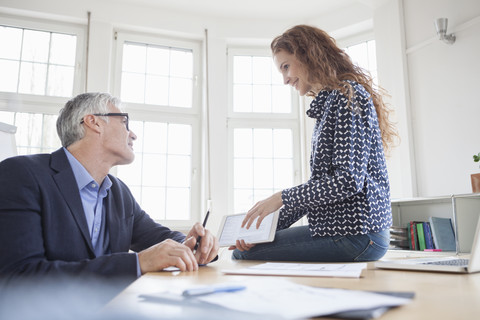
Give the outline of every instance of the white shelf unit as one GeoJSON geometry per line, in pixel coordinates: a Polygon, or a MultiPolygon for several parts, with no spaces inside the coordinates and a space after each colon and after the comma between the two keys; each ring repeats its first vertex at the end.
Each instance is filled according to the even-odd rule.
{"type": "Polygon", "coordinates": [[[456,241],[456,249],[457,253],[470,253],[472,245],[477,223],[480,216],[480,194],[466,194],[425,198],[396,199],[391,202],[393,221],[393,226],[407,227],[410,221],[429,221],[430,216],[436,217],[451,218],[453,225],[456,241]]]}

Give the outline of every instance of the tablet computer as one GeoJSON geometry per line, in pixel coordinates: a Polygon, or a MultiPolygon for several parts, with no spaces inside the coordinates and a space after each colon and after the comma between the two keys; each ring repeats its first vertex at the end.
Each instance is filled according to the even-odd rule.
{"type": "Polygon", "coordinates": [[[241,225],[246,215],[246,213],[227,215],[222,218],[218,235],[219,243],[220,247],[225,247],[235,245],[236,241],[242,239],[248,243],[259,243],[272,242],[274,239],[278,221],[279,211],[277,211],[265,217],[257,230],[256,225],[257,217],[249,228],[250,229],[242,228],[241,225]]]}

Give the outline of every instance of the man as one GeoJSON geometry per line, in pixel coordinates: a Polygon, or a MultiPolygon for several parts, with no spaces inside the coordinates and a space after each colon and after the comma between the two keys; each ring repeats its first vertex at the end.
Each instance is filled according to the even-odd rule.
{"type": "Polygon", "coordinates": [[[174,266],[183,271],[196,271],[199,264],[208,263],[216,257],[218,250],[218,240],[199,223],[195,224],[186,236],[154,222],[140,207],[125,184],[120,180],[108,173],[113,166],[131,163],[134,159],[133,143],[137,136],[128,128],[128,114],[121,112],[119,100],[106,93],[84,93],[70,100],[60,112],[57,122],[57,131],[64,147],[50,154],[41,154],[9,158],[0,163],[0,275],[10,277],[33,275],[76,275],[80,274],[111,277],[126,277],[134,279],[144,273],[174,266]],[[201,235],[200,247],[194,252],[196,240],[201,235]]]}

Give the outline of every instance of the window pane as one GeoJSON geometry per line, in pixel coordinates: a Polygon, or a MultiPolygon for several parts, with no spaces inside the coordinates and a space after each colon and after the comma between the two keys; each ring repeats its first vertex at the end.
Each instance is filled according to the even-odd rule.
{"type": "Polygon", "coordinates": [[[167,159],[167,187],[189,187],[191,183],[190,179],[191,175],[191,157],[187,156],[179,156],[169,155],[167,159]]]}
{"type": "Polygon", "coordinates": [[[190,125],[174,124],[170,124],[168,127],[168,154],[187,155],[192,155],[192,128],[190,125]]]}
{"type": "Polygon", "coordinates": [[[50,40],[50,33],[41,31],[29,30],[25,29],[24,32],[23,44],[22,55],[22,60],[26,61],[35,62],[40,62],[47,63],[48,61],[49,50],[50,40]]]}
{"type": "Polygon", "coordinates": [[[121,96],[123,100],[131,102],[187,108],[191,108],[193,100],[193,54],[192,50],[186,50],[175,48],[164,47],[148,44],[130,43],[126,42],[123,47],[124,52],[122,66],[121,96]]]}
{"type": "Polygon", "coordinates": [[[2,44],[0,47],[0,58],[11,59],[19,60],[21,50],[22,38],[22,29],[0,26],[0,39],[2,40],[2,44]]]}
{"type": "Polygon", "coordinates": [[[143,153],[142,182],[142,186],[165,186],[166,178],[166,171],[167,166],[166,155],[155,154],[151,154],[143,153]]]}
{"type": "Polygon", "coordinates": [[[270,158],[273,156],[272,145],[273,140],[272,133],[272,129],[254,129],[254,158],[270,158]]]}
{"type": "Polygon", "coordinates": [[[253,185],[255,189],[266,188],[273,189],[273,175],[272,164],[273,164],[271,159],[254,159],[254,170],[253,174],[254,178],[254,183],[253,185]]]}
{"type": "Polygon", "coordinates": [[[17,92],[18,77],[19,67],[19,62],[15,61],[0,60],[0,68],[1,72],[0,79],[0,91],[11,92],[17,92]]]}
{"type": "Polygon", "coordinates": [[[138,189],[141,196],[137,200],[144,210],[154,219],[186,220],[190,219],[190,202],[192,163],[192,126],[184,124],[174,124],[154,122],[130,121],[130,129],[137,134],[137,139],[134,144],[136,159],[132,164],[118,167],[117,172],[118,177],[123,180],[131,187],[132,185],[138,189]],[[177,202],[181,198],[181,203],[177,202]],[[177,207],[177,210],[171,209],[177,207]]]}
{"type": "Polygon", "coordinates": [[[144,103],[144,97],[145,79],[144,75],[131,73],[122,73],[121,96],[121,100],[125,101],[137,103],[144,103]]]}
{"type": "MultiPolygon", "coordinates": [[[[168,105],[168,101],[169,81],[168,77],[160,76],[147,75],[146,79],[145,94],[145,103],[149,104],[162,105],[168,105]]],[[[134,90],[140,91],[142,90],[138,88],[134,90]]]]}
{"type": "Polygon", "coordinates": [[[192,95],[193,91],[192,84],[192,80],[188,79],[178,78],[170,78],[169,102],[170,106],[183,107],[192,107],[192,95]]]}
{"type": "Polygon", "coordinates": [[[168,188],[166,196],[167,198],[166,215],[166,219],[175,220],[190,220],[190,189],[184,188],[168,188]]]}
{"type": "Polygon", "coordinates": [[[252,82],[252,58],[248,56],[236,56],[232,59],[234,59],[233,66],[234,70],[232,71],[234,72],[233,77],[234,75],[233,82],[236,84],[251,84],[252,82]]]}
{"type": "Polygon", "coordinates": [[[235,189],[234,192],[234,213],[242,213],[247,211],[254,205],[253,198],[253,189],[235,189]]]}
{"type": "Polygon", "coordinates": [[[152,153],[156,153],[167,154],[167,123],[149,122],[145,122],[144,129],[145,131],[143,143],[144,143],[144,152],[152,153]]]}
{"type": "Polygon", "coordinates": [[[147,49],[147,69],[149,74],[168,76],[170,67],[170,54],[168,49],[164,48],[155,47],[149,46],[147,49]]]}
{"type": "Polygon", "coordinates": [[[233,184],[234,204],[235,212],[241,212],[249,209],[256,202],[265,198],[278,191],[293,185],[294,178],[293,157],[293,140],[292,129],[252,128],[237,128],[233,130],[234,151],[233,168],[233,184]],[[242,196],[249,199],[242,198],[242,196]]]}
{"type": "Polygon", "coordinates": [[[56,129],[56,122],[59,115],[43,115],[43,123],[42,142],[43,152],[49,153],[55,151],[62,144],[58,136],[56,129]]]}
{"type": "Polygon", "coordinates": [[[170,73],[171,76],[176,77],[181,77],[189,79],[192,79],[193,73],[193,57],[192,52],[183,51],[177,50],[172,50],[170,60],[171,58],[171,63],[172,67],[170,73]]]}
{"type": "Polygon", "coordinates": [[[252,110],[252,87],[249,85],[234,85],[233,104],[233,108],[235,112],[251,112],[252,110]]]}
{"type": "Polygon", "coordinates": [[[282,85],[283,86],[275,85],[272,88],[272,111],[275,113],[290,113],[292,109],[291,94],[291,90],[288,86],[282,85]]]}
{"type": "Polygon", "coordinates": [[[20,68],[20,81],[18,90],[20,93],[35,94],[41,95],[45,94],[47,64],[31,63],[22,62],[20,68]]]}
{"type": "Polygon", "coordinates": [[[144,211],[153,219],[159,219],[164,220],[166,217],[165,211],[166,195],[166,189],[159,187],[144,187],[142,189],[141,206],[144,211]]]}
{"type": "Polygon", "coordinates": [[[273,60],[269,57],[253,57],[253,71],[252,69],[253,77],[253,83],[256,84],[270,84],[271,82],[271,68],[272,64],[271,60],[273,60]]]}
{"type": "Polygon", "coordinates": [[[48,75],[48,80],[47,95],[68,97],[72,96],[73,85],[74,73],[74,68],[66,66],[60,66],[50,65],[48,75]]]}
{"type": "Polygon", "coordinates": [[[274,186],[272,186],[276,189],[284,189],[293,186],[293,159],[274,159],[274,163],[273,166],[274,170],[273,174],[274,186]]]}
{"type": "Polygon", "coordinates": [[[3,44],[0,49],[0,91],[15,92],[29,94],[59,96],[72,96],[75,73],[76,43],[76,36],[49,32],[0,26],[0,38],[3,44]],[[1,58],[8,58],[8,61],[1,58]]]}
{"type": "Polygon", "coordinates": [[[126,43],[123,49],[123,57],[122,72],[129,72],[140,73],[144,74],[146,69],[146,45],[138,45],[134,44],[126,43]]]}
{"type": "Polygon", "coordinates": [[[252,188],[253,184],[253,174],[254,176],[253,167],[253,161],[250,159],[234,159],[234,188],[252,188]]]}
{"type": "Polygon", "coordinates": [[[253,157],[253,143],[252,139],[253,135],[252,129],[234,129],[234,158],[243,157],[253,157]]]}
{"type": "MultiPolygon", "coordinates": [[[[135,153],[135,160],[131,164],[125,165],[121,165],[117,166],[117,175],[122,181],[126,183],[129,188],[131,189],[138,186],[138,190],[141,190],[140,186],[142,182],[142,158],[143,158],[141,153],[135,153]]],[[[140,196],[136,198],[140,203],[141,198],[140,196]]],[[[135,143],[134,146],[135,149],[135,143]]]]}
{"type": "Polygon", "coordinates": [[[271,112],[271,87],[268,85],[253,85],[253,111],[256,112],[271,112]]]}
{"type": "Polygon", "coordinates": [[[291,129],[273,129],[273,156],[276,158],[293,158],[292,131],[291,129]]]}
{"type": "Polygon", "coordinates": [[[271,113],[290,113],[292,108],[291,103],[291,94],[289,88],[283,85],[283,80],[281,75],[275,67],[270,56],[233,56],[233,112],[240,112],[271,113]]]}
{"type": "Polygon", "coordinates": [[[52,33],[51,45],[50,52],[50,63],[64,65],[73,66],[75,65],[76,47],[76,36],[61,34],[52,33]]]}

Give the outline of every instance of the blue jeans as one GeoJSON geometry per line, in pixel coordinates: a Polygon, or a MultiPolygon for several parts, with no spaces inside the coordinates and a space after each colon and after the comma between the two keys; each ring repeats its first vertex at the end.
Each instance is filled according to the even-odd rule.
{"type": "Polygon", "coordinates": [[[235,248],[232,254],[232,259],[245,260],[288,261],[321,262],[355,262],[374,261],[380,259],[387,251],[389,244],[389,229],[377,233],[356,235],[315,237],[311,237],[308,226],[299,226],[277,231],[274,242],[259,244],[247,251],[242,252],[235,248]]]}

